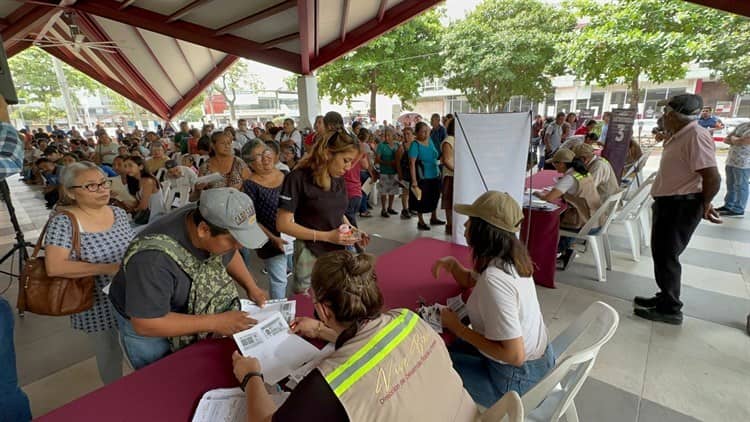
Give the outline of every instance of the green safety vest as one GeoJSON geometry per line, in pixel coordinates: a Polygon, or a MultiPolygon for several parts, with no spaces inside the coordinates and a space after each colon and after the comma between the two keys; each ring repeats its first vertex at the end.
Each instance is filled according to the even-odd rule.
{"type": "MultiPolygon", "coordinates": [[[[163,234],[152,234],[136,238],[129,247],[123,261],[123,268],[127,266],[129,259],[138,252],[147,251],[158,251],[166,254],[177,263],[180,267],[192,280],[188,296],[187,309],[186,313],[192,315],[209,315],[239,309],[239,299],[237,290],[233,280],[226,270],[221,255],[216,255],[204,260],[200,260],[172,238],[163,234]]],[[[178,350],[199,340],[207,337],[210,333],[193,334],[173,337],[169,338],[172,351],[178,350]]]]}

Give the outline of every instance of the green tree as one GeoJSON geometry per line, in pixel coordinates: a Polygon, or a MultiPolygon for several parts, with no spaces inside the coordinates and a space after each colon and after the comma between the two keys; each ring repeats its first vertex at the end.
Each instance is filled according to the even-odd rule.
{"type": "MultiPolygon", "coordinates": [[[[13,57],[9,61],[9,66],[19,97],[27,104],[24,108],[24,117],[36,116],[47,124],[52,124],[54,120],[61,116],[60,111],[52,105],[54,99],[61,95],[60,87],[53,70],[52,57],[37,47],[27,49],[13,57]]],[[[63,63],[63,71],[73,94],[73,103],[80,102],[75,96],[75,91],[82,89],[91,92],[95,91],[99,86],[97,82],[80,72],[63,63]]]]}
{"type": "Polygon", "coordinates": [[[298,79],[299,76],[295,74],[286,77],[283,81],[287,90],[296,92],[297,91],[298,79]]]}
{"type": "Polygon", "coordinates": [[[180,115],[180,118],[175,120],[194,121],[199,121],[205,115],[203,107],[206,96],[205,92],[201,92],[180,115]]]}
{"type": "Polygon", "coordinates": [[[624,83],[630,87],[630,108],[636,108],[639,101],[639,78],[645,75],[650,81],[656,83],[683,78],[687,70],[687,64],[696,59],[703,46],[702,35],[695,32],[702,27],[704,8],[679,0],[623,0],[606,4],[589,0],[575,2],[570,5],[589,20],[577,30],[570,43],[560,46],[560,56],[575,75],[588,83],[595,82],[601,85],[624,83]]]}
{"type": "Polygon", "coordinates": [[[702,23],[706,28],[696,32],[706,35],[702,42],[702,46],[700,50],[700,58],[704,65],[717,72],[718,77],[727,84],[733,93],[741,94],[750,92],[750,19],[718,10],[705,8],[702,23]]]}
{"type": "Polygon", "coordinates": [[[228,69],[212,84],[212,88],[223,96],[229,107],[230,111],[230,117],[232,121],[237,121],[235,104],[240,91],[247,89],[254,92],[264,89],[263,84],[255,74],[249,73],[246,60],[241,59],[236,62],[228,69]]]}
{"type": "Polygon", "coordinates": [[[473,106],[485,111],[500,111],[512,96],[521,95],[537,101],[544,99],[546,94],[553,91],[550,76],[559,73],[560,69],[555,58],[557,44],[567,42],[571,30],[575,25],[575,18],[564,9],[534,0],[487,0],[482,3],[463,20],[453,23],[445,36],[444,47],[446,59],[444,70],[447,76],[447,87],[462,91],[473,106]]]}
{"type": "Polygon", "coordinates": [[[349,102],[353,97],[370,93],[370,115],[375,116],[376,98],[378,93],[399,97],[404,104],[419,97],[419,84],[426,78],[434,77],[440,74],[443,61],[439,54],[441,35],[443,28],[440,22],[440,11],[434,10],[417,17],[388,33],[375,39],[366,45],[326,65],[318,71],[318,86],[322,95],[329,96],[333,102],[349,102]]]}

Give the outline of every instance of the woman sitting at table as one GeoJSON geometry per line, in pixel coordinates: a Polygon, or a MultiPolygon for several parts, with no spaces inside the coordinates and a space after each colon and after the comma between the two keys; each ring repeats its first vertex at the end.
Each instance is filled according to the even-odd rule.
{"type": "Polygon", "coordinates": [[[296,238],[294,246],[294,293],[301,293],[309,287],[313,264],[318,257],[328,252],[344,249],[358,242],[364,247],[370,238],[363,232],[359,231],[361,238],[357,239],[350,230],[338,230],[342,224],[350,225],[345,215],[349,201],[343,176],[352,167],[352,163],[360,154],[359,145],[343,130],[343,118],[337,112],[330,112],[325,115],[326,130],[321,141],[317,143],[309,155],[305,156],[285,179],[279,198],[279,208],[276,223],[278,231],[296,238]]]}
{"type": "Polygon", "coordinates": [[[463,289],[473,289],[466,305],[471,326],[465,325],[449,307],[441,310],[442,325],[459,337],[449,348],[453,364],[475,402],[489,408],[507,392],[513,390],[521,396],[543,378],[555,365],[555,357],[549,341],[532,278],[533,264],[525,248],[514,234],[519,231],[523,215],[520,206],[506,193],[488,191],[475,200],[473,204],[454,205],[454,211],[469,217],[465,225],[465,236],[473,257],[473,269],[466,268],[451,256],[442,258],[433,265],[433,274],[437,279],[441,269],[445,269],[463,289]]]}
{"type": "Polygon", "coordinates": [[[234,373],[247,395],[248,421],[295,421],[300,420],[323,421],[474,421],[478,415],[476,406],[462,386],[460,378],[451,367],[450,357],[442,339],[431,327],[414,313],[403,308],[382,312],[383,298],[375,273],[375,256],[367,254],[354,255],[347,251],[335,251],[319,258],[314,266],[310,294],[318,320],[305,317],[295,319],[292,325],[294,332],[312,339],[320,339],[335,344],[335,351],[320,362],[297,386],[277,411],[263,383],[262,368],[258,359],[241,357],[236,351],[232,356],[234,373]]]}
{"type": "MultiPolygon", "coordinates": [[[[534,195],[545,201],[552,202],[561,198],[567,203],[568,207],[561,215],[561,222],[560,227],[569,230],[578,230],[584,226],[589,219],[601,205],[601,200],[594,179],[590,177],[586,165],[580,158],[576,158],[574,152],[566,149],[560,149],[547,162],[553,164],[558,172],[564,174],[548,192],[534,192],[534,195]]],[[[574,239],[569,237],[561,237],[558,246],[558,251],[563,270],[567,267],[575,253],[571,246],[574,239]]]]}

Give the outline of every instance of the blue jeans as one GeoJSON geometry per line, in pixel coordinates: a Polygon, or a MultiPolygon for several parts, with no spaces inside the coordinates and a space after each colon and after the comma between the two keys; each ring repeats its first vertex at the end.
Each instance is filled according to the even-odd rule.
{"type": "Polygon", "coordinates": [[[116,318],[120,334],[120,338],[131,365],[137,370],[142,368],[164,357],[170,353],[170,344],[168,339],[163,337],[148,337],[142,336],[136,333],[132,325],[131,321],[122,316],[115,308],[113,312],[116,318]]]}
{"type": "Polygon", "coordinates": [[[348,206],[345,212],[345,216],[352,226],[357,227],[357,223],[356,219],[357,213],[360,208],[360,203],[364,202],[363,197],[355,197],[349,198],[348,206]]]}
{"type": "Polygon", "coordinates": [[[538,359],[526,362],[520,367],[499,363],[484,356],[475,348],[466,342],[458,340],[449,347],[449,352],[455,369],[462,379],[464,386],[475,402],[487,408],[491,406],[509,391],[516,391],[519,395],[523,395],[541,380],[555,365],[555,357],[551,345],[547,346],[544,356],[538,359]]]}
{"type": "Polygon", "coordinates": [[[270,283],[269,287],[270,299],[282,299],[286,297],[287,281],[287,256],[283,254],[280,254],[264,260],[265,267],[268,272],[270,283]]]}
{"type": "Polygon", "coordinates": [[[747,203],[749,194],[750,172],[750,168],[744,169],[730,166],[726,166],[726,178],[727,192],[724,199],[726,209],[735,213],[744,213],[747,203]]]}
{"type": "MultiPolygon", "coordinates": [[[[361,199],[359,210],[360,213],[365,213],[369,210],[368,203],[369,195],[363,192],[363,195],[361,199]]],[[[361,184],[364,184],[370,177],[370,176],[369,172],[365,171],[361,171],[360,176],[361,184]]]]}
{"type": "Polygon", "coordinates": [[[0,297],[0,421],[27,421],[31,420],[31,414],[29,400],[25,393],[19,388],[18,383],[14,343],[14,317],[12,308],[4,298],[0,297]]]}

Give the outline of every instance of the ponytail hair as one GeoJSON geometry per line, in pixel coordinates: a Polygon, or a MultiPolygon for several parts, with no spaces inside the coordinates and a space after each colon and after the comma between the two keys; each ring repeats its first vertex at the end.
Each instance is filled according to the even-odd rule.
{"type": "Polygon", "coordinates": [[[317,302],[325,303],[331,310],[337,321],[348,326],[337,338],[335,345],[336,350],[357,334],[359,328],[364,322],[377,318],[381,313],[383,305],[383,296],[377,284],[377,278],[375,272],[375,256],[370,254],[363,254],[355,255],[348,251],[340,250],[319,257],[314,265],[311,277],[311,286],[317,302]]]}
{"type": "Polygon", "coordinates": [[[568,169],[572,168],[577,172],[583,175],[587,175],[589,172],[585,164],[582,160],[581,158],[577,157],[573,159],[571,163],[565,163],[565,164],[568,169]]]}
{"type": "Polygon", "coordinates": [[[312,171],[314,183],[323,190],[328,191],[331,189],[331,177],[328,171],[328,165],[335,155],[350,151],[359,151],[358,143],[345,131],[343,124],[343,119],[339,113],[333,112],[328,112],[324,117],[324,122],[326,126],[326,131],[323,135],[320,140],[316,142],[310,154],[306,154],[298,164],[296,168],[303,169],[308,169],[312,171]]]}

